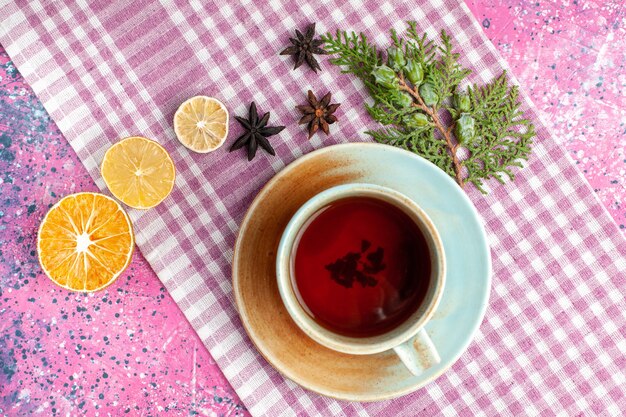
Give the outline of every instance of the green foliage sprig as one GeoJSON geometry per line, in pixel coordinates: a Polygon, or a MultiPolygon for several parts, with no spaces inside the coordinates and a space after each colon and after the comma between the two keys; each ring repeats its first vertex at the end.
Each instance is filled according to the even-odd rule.
{"type": "Polygon", "coordinates": [[[450,37],[442,30],[439,44],[419,33],[415,22],[408,22],[408,28],[403,38],[391,29],[392,46],[383,52],[370,42],[365,35],[340,31],[322,36],[328,53],[337,55],[330,62],[342,67],[342,72],[353,74],[363,81],[373,100],[373,105],[365,104],[367,110],[373,119],[383,124],[384,128],[366,132],[379,142],[394,145],[421,155],[452,176],[461,187],[470,182],[484,193],[483,180],[494,178],[503,183],[506,177],[514,179],[513,166],[521,167],[521,160],[527,160],[535,132],[533,124],[520,111],[518,87],[509,83],[505,73],[485,85],[471,85],[461,92],[459,84],[472,72],[459,63],[460,55],[454,51],[450,37]]]}

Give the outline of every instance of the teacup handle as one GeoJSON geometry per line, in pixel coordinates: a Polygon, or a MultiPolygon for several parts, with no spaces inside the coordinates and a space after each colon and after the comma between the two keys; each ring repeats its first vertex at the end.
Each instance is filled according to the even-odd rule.
{"type": "Polygon", "coordinates": [[[415,375],[419,375],[429,368],[441,362],[441,358],[432,341],[425,330],[421,329],[416,335],[404,343],[393,348],[395,352],[409,371],[415,375]]]}

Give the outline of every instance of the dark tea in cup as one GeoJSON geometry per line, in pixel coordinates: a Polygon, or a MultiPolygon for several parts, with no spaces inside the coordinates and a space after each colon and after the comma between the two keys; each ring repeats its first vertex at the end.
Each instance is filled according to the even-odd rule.
{"type": "Polygon", "coordinates": [[[384,200],[368,196],[344,198],[334,201],[314,213],[301,228],[294,242],[291,260],[291,278],[294,291],[301,306],[314,321],[331,332],[350,337],[367,337],[376,336],[389,332],[404,322],[415,313],[424,300],[430,285],[432,262],[427,240],[416,222],[400,208],[384,200]]]}

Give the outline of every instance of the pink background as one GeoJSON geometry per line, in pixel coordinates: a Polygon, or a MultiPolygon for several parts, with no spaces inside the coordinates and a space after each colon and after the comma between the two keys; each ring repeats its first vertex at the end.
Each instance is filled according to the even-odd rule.
{"type": "MultiPolygon", "coordinates": [[[[0,52],[0,257],[0,414],[25,415],[39,411],[44,415],[89,414],[99,413],[161,415],[168,411],[174,415],[247,415],[238,399],[179,310],[141,255],[137,254],[126,274],[106,290],[86,296],[60,290],[40,273],[35,252],[35,230],[48,207],[37,205],[43,192],[53,197],[79,191],[97,189],[70,147],[3,51],[0,52]]],[[[467,3],[540,111],[544,120],[581,169],[621,229],[625,230],[626,208],[621,205],[626,193],[626,101],[623,89],[626,84],[626,8],[621,2],[536,2],[497,1],[471,2],[467,3]]]]}

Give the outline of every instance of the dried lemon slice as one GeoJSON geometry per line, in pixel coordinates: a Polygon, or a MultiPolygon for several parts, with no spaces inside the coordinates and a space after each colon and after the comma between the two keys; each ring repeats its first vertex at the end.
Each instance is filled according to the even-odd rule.
{"type": "Polygon", "coordinates": [[[207,153],[218,149],[224,142],[228,134],[229,115],[225,105],[215,98],[203,96],[197,96],[187,100],[181,104],[174,116],[174,129],[178,139],[183,145],[193,151],[200,153],[207,153]]]}
{"type": "Polygon", "coordinates": [[[129,218],[118,202],[105,195],[85,192],[67,196],[52,207],[45,216],[39,228],[37,246],[40,263],[44,272],[53,282],[69,290],[88,292],[99,290],[111,284],[126,268],[131,261],[134,244],[132,226],[129,218]]]}
{"type": "Polygon", "coordinates": [[[175,178],[175,170],[174,163],[165,149],[155,141],[142,137],[128,137],[110,147],[105,153],[101,168],[101,174],[107,186],[113,195],[124,203],[131,207],[139,209],[146,209],[156,206],[166,198],[173,189],[175,178]]]}

